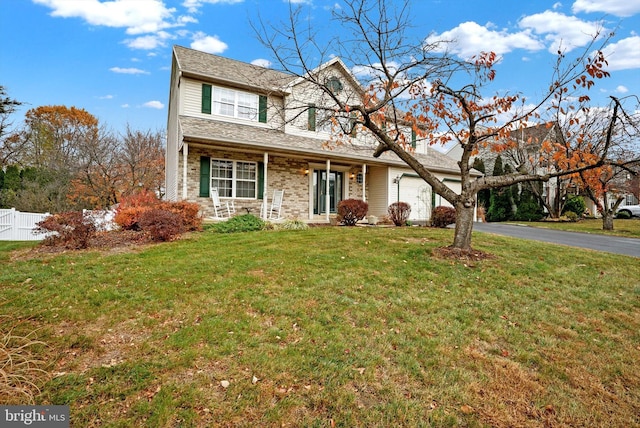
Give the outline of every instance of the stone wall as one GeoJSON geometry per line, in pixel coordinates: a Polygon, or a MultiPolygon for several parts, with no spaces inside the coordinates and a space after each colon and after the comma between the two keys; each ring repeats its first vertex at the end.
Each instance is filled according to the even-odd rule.
{"type": "MultiPolygon", "coordinates": [[[[299,218],[304,220],[309,218],[309,179],[305,172],[309,165],[305,161],[275,156],[270,156],[267,168],[267,181],[264,194],[267,199],[267,208],[270,208],[274,190],[284,189],[284,198],[282,207],[281,216],[287,218],[299,218]]],[[[200,163],[200,156],[208,156],[213,158],[243,161],[263,162],[263,156],[259,154],[213,150],[196,147],[189,147],[189,153],[187,167],[187,185],[188,201],[197,203],[202,207],[202,211],[205,217],[210,217],[214,216],[213,206],[210,198],[199,197],[200,163]]],[[[260,211],[263,199],[233,199],[237,214],[243,214],[247,212],[260,216],[260,211]]],[[[179,177],[179,195],[181,195],[182,183],[182,176],[180,172],[179,177]]],[[[179,166],[183,163],[182,156],[179,161],[179,166]]]]}

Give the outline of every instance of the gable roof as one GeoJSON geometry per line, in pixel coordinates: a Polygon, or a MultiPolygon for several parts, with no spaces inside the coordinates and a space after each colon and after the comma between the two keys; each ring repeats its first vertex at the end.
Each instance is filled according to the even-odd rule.
{"type": "Polygon", "coordinates": [[[247,88],[261,92],[281,92],[284,87],[292,81],[295,77],[289,74],[243,62],[175,45],[173,51],[179,69],[184,76],[198,78],[213,82],[218,82],[227,85],[240,88],[247,88]]]}

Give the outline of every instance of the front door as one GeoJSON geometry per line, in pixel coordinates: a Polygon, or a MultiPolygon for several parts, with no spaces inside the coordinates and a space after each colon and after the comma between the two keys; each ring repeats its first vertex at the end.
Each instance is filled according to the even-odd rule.
{"type": "MultiPolygon", "coordinates": [[[[314,203],[313,212],[318,215],[326,213],[327,170],[314,170],[313,175],[313,185],[314,203]]],[[[343,172],[330,171],[328,175],[329,191],[329,213],[337,213],[337,205],[343,198],[343,172]]]]}

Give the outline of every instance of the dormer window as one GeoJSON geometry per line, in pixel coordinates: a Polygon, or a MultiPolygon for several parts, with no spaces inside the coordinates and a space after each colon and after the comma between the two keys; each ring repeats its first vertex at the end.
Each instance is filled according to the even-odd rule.
{"type": "Polygon", "coordinates": [[[326,81],[326,85],[329,90],[333,93],[336,94],[340,93],[343,89],[343,85],[339,78],[334,76],[332,76],[326,81]]]}

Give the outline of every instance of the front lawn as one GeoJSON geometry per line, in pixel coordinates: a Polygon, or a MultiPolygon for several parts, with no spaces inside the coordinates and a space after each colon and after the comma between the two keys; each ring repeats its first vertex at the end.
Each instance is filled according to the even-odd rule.
{"type": "Polygon", "coordinates": [[[35,331],[35,337],[47,345],[34,345],[32,358],[46,360],[49,375],[36,378],[41,390],[33,400],[38,404],[69,404],[73,426],[165,427],[182,426],[312,427],[465,426],[479,427],[546,426],[636,426],[640,424],[640,266],[639,259],[478,233],[474,234],[474,247],[495,256],[477,263],[434,258],[432,249],[451,243],[453,231],[427,228],[362,228],[328,227],[297,231],[271,231],[229,234],[193,233],[179,241],[125,250],[70,252],[32,257],[29,244],[0,243],[0,326],[20,336],[35,331]]]}

